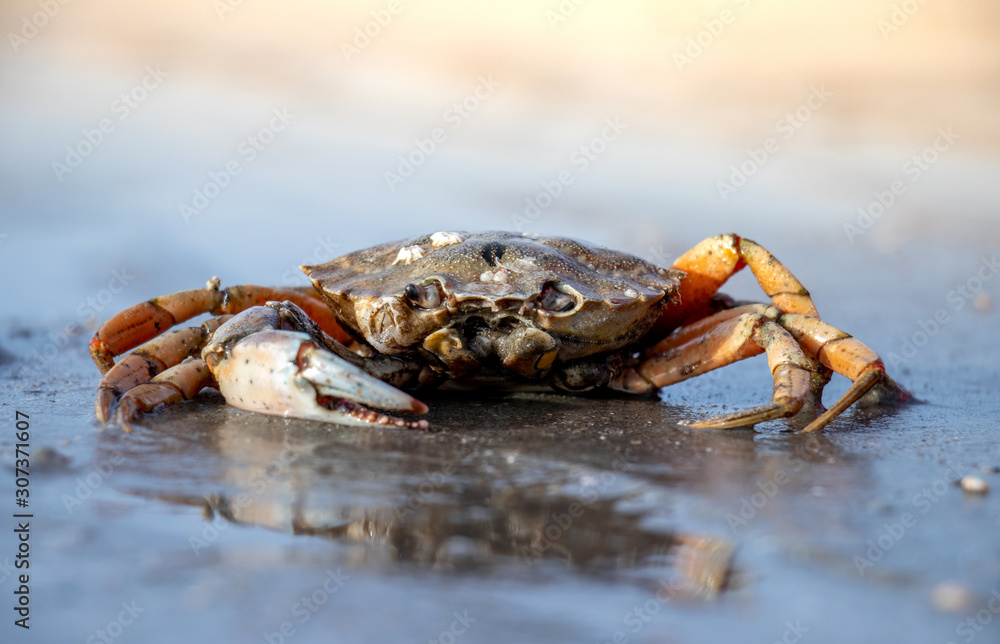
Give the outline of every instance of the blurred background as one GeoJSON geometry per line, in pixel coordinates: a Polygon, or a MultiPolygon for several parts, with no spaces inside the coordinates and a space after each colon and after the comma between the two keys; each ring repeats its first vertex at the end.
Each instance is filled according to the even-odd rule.
{"type": "MultiPolygon", "coordinates": [[[[314,618],[308,641],[447,641],[454,613],[469,609],[481,621],[462,642],[517,641],[794,641],[969,641],[961,621],[980,614],[1000,584],[1000,495],[964,496],[953,480],[971,471],[998,488],[996,309],[1000,206],[1000,4],[993,0],[727,0],[514,0],[472,3],[455,0],[145,0],[4,0],[0,5],[0,243],[2,407],[33,414],[33,449],[45,447],[31,496],[38,509],[35,641],[86,640],[133,599],[148,612],[120,641],[270,641],[301,593],[313,592],[325,569],[349,570],[351,585],[314,618]],[[439,400],[431,408],[437,435],[318,426],[238,412],[207,392],[128,435],[96,426],[91,405],[99,377],[85,347],[97,324],[133,303],[221,278],[223,283],[306,284],[298,268],[377,243],[436,231],[506,229],[578,237],[666,264],[705,237],[732,230],[766,245],[811,291],[823,316],[853,333],[889,360],[891,374],[926,402],[889,415],[851,410],[820,437],[790,435],[781,421],[751,431],[698,432],[677,422],[763,401],[771,390],[761,358],[667,389],[657,399],[506,398],[439,400]],[[537,567],[516,556],[596,484],[602,498],[537,567]],[[667,605],[655,595],[665,569],[700,582],[701,599],[667,605]],[[743,527],[729,518],[786,470],[796,473],[743,527]],[[884,557],[870,545],[907,511],[919,521],[884,557]],[[407,524],[398,506],[418,497],[424,509],[407,524]],[[249,486],[254,503],[234,508],[232,499],[249,486]],[[419,486],[450,473],[426,500],[419,486]],[[660,616],[636,622],[635,610],[652,605],[660,616]],[[857,555],[879,557],[872,570],[857,569],[857,555]],[[253,482],[260,471],[275,477],[262,493],[253,482]]],[[[743,274],[727,292],[759,300],[759,289],[743,274]]],[[[828,388],[828,401],[847,387],[840,377],[828,388]]],[[[8,529],[0,560],[17,548],[8,529]]],[[[2,434],[5,460],[14,443],[2,434]]]]}
{"type": "Polygon", "coordinates": [[[784,258],[801,250],[807,261],[826,248],[843,259],[860,248],[891,255],[915,239],[994,246],[1000,238],[1000,118],[1000,6],[990,0],[958,2],[735,0],[730,2],[517,0],[502,3],[416,2],[240,2],[236,0],[52,3],[8,0],[0,10],[6,45],[0,49],[0,252],[6,268],[34,262],[33,279],[14,280],[12,295],[24,297],[44,284],[49,295],[38,314],[63,315],[125,266],[143,292],[178,290],[218,273],[225,282],[304,283],[295,266],[381,241],[443,229],[517,229],[571,235],[667,262],[707,235],[733,230],[756,239],[784,258]],[[875,191],[889,191],[896,180],[901,194],[881,211],[875,191]]]}

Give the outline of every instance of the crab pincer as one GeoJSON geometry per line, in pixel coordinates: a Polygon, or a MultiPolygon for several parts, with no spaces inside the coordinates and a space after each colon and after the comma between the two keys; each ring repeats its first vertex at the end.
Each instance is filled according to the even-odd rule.
{"type": "Polygon", "coordinates": [[[370,408],[426,414],[427,408],[422,402],[368,374],[358,367],[319,345],[309,334],[299,331],[277,329],[249,330],[246,317],[236,316],[230,328],[220,327],[215,340],[204,348],[202,356],[216,378],[221,392],[229,404],[250,411],[282,416],[352,425],[389,425],[407,429],[428,430],[427,420],[415,421],[396,418],[370,408]]]}

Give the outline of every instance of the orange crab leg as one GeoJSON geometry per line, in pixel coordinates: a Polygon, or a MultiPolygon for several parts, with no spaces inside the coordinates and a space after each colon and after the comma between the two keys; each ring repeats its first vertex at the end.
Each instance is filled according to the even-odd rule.
{"type": "Polygon", "coordinates": [[[788,330],[799,344],[818,357],[824,366],[852,380],[852,385],[837,402],[806,427],[803,431],[815,431],[826,425],[877,384],[885,382],[900,402],[910,399],[910,394],[891,381],[886,374],[883,362],[876,353],[858,340],[846,333],[818,319],[798,314],[784,314],[779,319],[780,324],[788,330]]]}
{"type": "Polygon", "coordinates": [[[698,326],[702,333],[683,333],[688,339],[663,353],[646,360],[636,369],[626,371],[612,384],[613,388],[640,393],[652,391],[761,353],[766,352],[774,384],[771,402],[755,408],[718,416],[692,424],[696,427],[724,429],[745,426],[792,415],[798,412],[809,397],[813,365],[791,334],[770,318],[756,312],[744,312],[734,317],[729,310],[710,318],[698,326]]]}
{"type": "MultiPolygon", "coordinates": [[[[783,364],[777,356],[796,357],[791,361],[810,374],[810,393],[818,398],[832,370],[852,380],[852,385],[843,396],[801,431],[808,432],[819,430],[881,382],[895,402],[904,402],[913,397],[887,377],[882,361],[874,351],[845,332],[814,317],[796,313],[783,314],[774,307],[763,304],[752,304],[721,311],[676,330],[646,352],[649,358],[636,369],[623,374],[614,386],[627,391],[643,393],[695,376],[766,350],[775,380],[775,389],[771,405],[691,424],[698,427],[727,428],[759,422],[765,417],[776,418],[786,414],[778,410],[792,410],[792,404],[798,405],[792,413],[802,406],[797,392],[789,396],[779,390],[779,374],[775,368],[783,364]],[[769,329],[769,322],[783,330],[784,336],[769,329]],[[788,347],[791,341],[798,350],[788,347]]],[[[800,393],[797,385],[792,390],[800,393]]]]}
{"type": "Polygon", "coordinates": [[[319,298],[300,289],[282,289],[249,285],[235,286],[220,290],[218,278],[211,279],[206,288],[183,291],[155,298],[129,308],[112,317],[99,328],[90,344],[91,356],[104,374],[114,366],[115,357],[153,338],[172,326],[198,315],[208,313],[215,315],[235,314],[253,306],[263,305],[268,301],[292,301],[298,305],[331,336],[342,342],[350,342],[350,338],[338,324],[332,312],[319,298]]]}
{"type": "Polygon", "coordinates": [[[747,313],[755,313],[762,314],[768,309],[767,305],[759,304],[750,304],[723,310],[676,329],[665,338],[645,351],[647,357],[662,355],[710,332],[723,322],[747,313]]]}
{"type": "Polygon", "coordinates": [[[663,333],[714,313],[711,301],[723,284],[733,275],[746,266],[750,268],[762,289],[771,299],[772,304],[783,311],[819,317],[807,290],[781,262],[759,244],[731,233],[716,236],[703,241],[675,261],[672,267],[683,271],[688,275],[679,285],[679,303],[667,308],[652,333],[663,333]]]}
{"type": "Polygon", "coordinates": [[[131,432],[131,424],[145,412],[149,412],[159,404],[173,404],[190,399],[206,386],[216,386],[215,379],[203,360],[199,359],[191,359],[171,367],[152,378],[150,382],[136,386],[122,395],[119,408],[116,415],[126,432],[131,432]]]}
{"type": "Polygon", "coordinates": [[[190,327],[172,330],[151,340],[115,364],[104,376],[99,386],[95,402],[95,411],[98,419],[103,423],[109,420],[112,406],[120,395],[151,380],[155,376],[180,363],[187,358],[200,355],[201,350],[218,327],[233,316],[225,315],[208,320],[199,327],[190,327]]]}
{"type": "Polygon", "coordinates": [[[649,393],[655,390],[765,352],[763,347],[753,341],[753,333],[761,318],[752,314],[744,314],[734,318],[722,318],[713,326],[703,333],[692,338],[640,363],[636,369],[624,372],[625,380],[620,376],[618,382],[622,387],[612,386],[636,393],[649,393]]]}

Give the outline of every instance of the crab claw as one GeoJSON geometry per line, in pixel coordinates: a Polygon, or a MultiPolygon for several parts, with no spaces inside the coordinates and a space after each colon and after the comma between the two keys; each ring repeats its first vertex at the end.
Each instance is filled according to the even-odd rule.
{"type": "Polygon", "coordinates": [[[379,380],[318,345],[305,333],[280,330],[265,330],[248,335],[231,345],[229,350],[209,362],[221,392],[229,404],[243,409],[267,414],[352,425],[382,424],[412,429],[427,430],[428,421],[413,421],[396,418],[367,408],[366,404],[382,409],[420,413],[428,411],[426,404],[379,380]]]}

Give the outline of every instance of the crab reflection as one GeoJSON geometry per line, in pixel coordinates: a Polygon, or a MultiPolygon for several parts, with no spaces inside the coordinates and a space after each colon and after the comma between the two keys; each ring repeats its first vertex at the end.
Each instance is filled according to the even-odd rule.
{"type": "MultiPolygon", "coordinates": [[[[496,432],[456,431],[438,434],[333,428],[210,408],[167,415],[128,437],[106,431],[99,450],[117,453],[145,481],[130,492],[176,504],[201,507],[209,533],[222,522],[332,540],[340,545],[333,554],[355,568],[406,567],[421,569],[543,575],[566,569],[585,574],[626,574],[641,582],[667,583],[684,596],[709,598],[726,589],[733,566],[734,545],[729,539],[672,530],[670,524],[651,526],[649,507],[636,501],[648,487],[627,439],[618,444],[603,443],[571,460],[534,449],[532,442],[549,418],[537,419],[538,427],[502,435],[496,432]]],[[[537,405],[518,403],[522,407],[537,417],[537,405]]],[[[209,548],[226,547],[221,537],[209,548]]]]}
{"type": "Polygon", "coordinates": [[[734,544],[727,539],[704,535],[656,532],[642,529],[642,515],[616,511],[619,498],[598,499],[586,504],[575,498],[539,500],[536,489],[501,490],[466,489],[457,494],[456,503],[430,502],[415,507],[305,506],[300,499],[286,505],[273,498],[254,499],[247,496],[214,495],[200,499],[171,497],[169,501],[200,505],[207,522],[220,517],[231,524],[253,526],[340,541],[358,547],[350,548],[348,564],[358,568],[399,564],[442,570],[481,570],[500,566],[530,568],[556,562],[581,571],[597,573],[626,569],[640,569],[653,573],[658,581],[668,583],[675,592],[688,597],[712,598],[727,587],[733,562],[734,544]]]}
{"type": "MultiPolygon", "coordinates": [[[[827,515],[803,493],[817,482],[840,489],[864,485],[867,468],[840,453],[825,437],[756,437],[750,432],[707,432],[671,430],[672,408],[654,402],[544,398],[545,402],[507,397],[439,406],[440,434],[333,427],[261,416],[215,406],[212,401],[158,417],[130,437],[110,431],[102,434],[98,458],[116,454],[140,476],[134,494],[202,508],[207,532],[224,525],[251,526],[335,542],[331,555],[356,568],[391,567],[537,576],[568,570],[581,574],[624,575],[643,583],[666,581],[686,596],[709,598],[750,578],[734,561],[735,543],[725,522],[709,534],[680,528],[688,522],[673,519],[672,502],[693,499],[719,516],[740,511],[739,500],[783,468],[790,476],[781,504],[769,505],[763,513],[791,504],[805,514],[778,515],[776,526],[798,544],[818,522],[835,531],[841,518],[827,515]],[[630,429],[623,433],[617,420],[627,418],[630,429]],[[488,419],[503,418],[502,429],[488,419]]],[[[209,546],[224,549],[226,536],[209,546]]]]}

